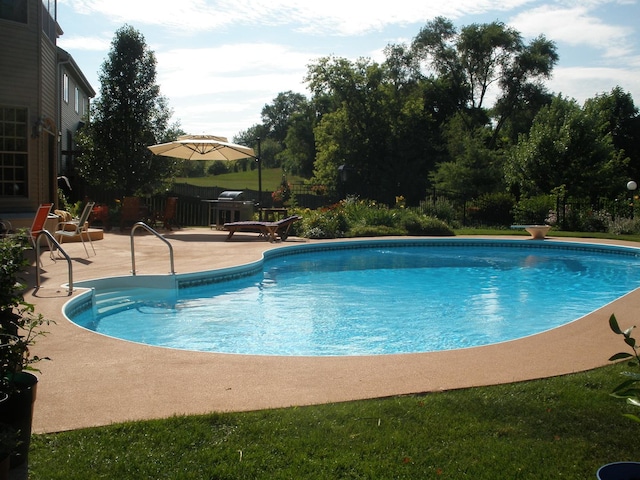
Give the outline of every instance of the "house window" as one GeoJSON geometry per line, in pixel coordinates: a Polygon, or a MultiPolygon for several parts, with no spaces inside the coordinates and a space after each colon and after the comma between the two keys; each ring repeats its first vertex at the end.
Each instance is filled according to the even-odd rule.
{"type": "Polygon", "coordinates": [[[75,112],[76,114],[79,113],[80,93],[78,88],[76,86],[75,88],[74,95],[75,95],[74,102],[75,102],[74,109],[75,107],[75,112]]]}
{"type": "Polygon", "coordinates": [[[28,147],[27,108],[8,108],[0,107],[0,197],[10,197],[27,196],[27,173],[28,147]]]}
{"type": "Polygon", "coordinates": [[[26,24],[28,23],[28,0],[0,0],[0,19],[18,22],[26,24]]]}
{"type": "Polygon", "coordinates": [[[67,73],[63,74],[63,84],[62,86],[63,90],[62,94],[64,102],[68,104],[69,102],[69,78],[67,74],[65,74],[67,73]]]}

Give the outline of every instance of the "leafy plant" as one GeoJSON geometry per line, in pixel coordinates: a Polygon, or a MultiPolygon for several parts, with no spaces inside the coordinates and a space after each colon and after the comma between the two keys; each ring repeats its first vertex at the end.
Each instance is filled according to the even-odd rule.
{"type": "MultiPolygon", "coordinates": [[[[624,337],[624,341],[631,349],[633,353],[625,352],[619,352],[609,358],[610,361],[627,360],[627,365],[631,367],[640,367],[640,348],[632,334],[633,330],[637,327],[633,326],[623,331],[620,327],[614,314],[611,314],[609,321],[610,327],[613,332],[624,337]]],[[[618,398],[625,398],[628,404],[638,407],[640,407],[640,373],[624,371],[621,374],[627,378],[613,389],[611,395],[618,398]]],[[[625,414],[624,416],[640,423],[640,417],[634,414],[625,414]]]]}
{"type": "Polygon", "coordinates": [[[26,301],[23,294],[26,284],[22,282],[20,275],[29,263],[25,255],[25,251],[29,246],[26,234],[22,233],[13,237],[8,237],[0,240],[0,270],[2,274],[0,278],[0,335],[7,341],[3,343],[0,361],[0,386],[4,392],[10,391],[11,376],[17,372],[24,370],[38,371],[33,365],[46,358],[30,354],[30,347],[35,344],[37,338],[46,334],[42,329],[43,325],[48,325],[52,322],[44,318],[42,314],[36,314],[34,305],[26,301]]]}

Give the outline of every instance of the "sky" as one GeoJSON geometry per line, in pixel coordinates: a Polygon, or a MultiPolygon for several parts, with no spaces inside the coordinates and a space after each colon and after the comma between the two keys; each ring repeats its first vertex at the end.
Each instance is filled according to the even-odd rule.
{"type": "Polygon", "coordinates": [[[230,138],[261,122],[261,110],[281,93],[291,91],[311,97],[304,80],[309,66],[322,57],[333,56],[355,60],[363,57],[382,63],[384,48],[391,44],[409,44],[426,24],[439,15],[450,19],[458,28],[475,23],[502,22],[519,31],[526,43],[542,34],[556,43],[559,59],[552,77],[546,84],[550,91],[580,102],[619,87],[633,96],[635,105],[640,108],[640,0],[395,0],[391,2],[374,2],[368,0],[124,0],[57,0],[57,19],[64,33],[58,40],[58,45],[70,53],[99,96],[98,74],[110,50],[115,31],[126,24],[138,29],[157,58],[157,81],[173,112],[173,119],[188,134],[212,134],[230,138]]]}

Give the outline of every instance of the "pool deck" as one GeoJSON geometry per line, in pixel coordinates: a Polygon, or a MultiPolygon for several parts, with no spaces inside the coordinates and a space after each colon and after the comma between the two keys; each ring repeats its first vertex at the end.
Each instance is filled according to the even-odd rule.
{"type": "MultiPolygon", "coordinates": [[[[520,381],[583,371],[607,364],[609,356],[625,348],[622,341],[608,329],[608,317],[614,312],[622,326],[632,325],[640,304],[640,289],[579,320],[551,331],[518,340],[482,347],[432,353],[351,357],[296,357],[252,356],[182,351],[136,344],[95,334],[70,323],[61,313],[62,306],[71,298],[63,285],[68,281],[68,266],[65,260],[52,261],[46,250],[42,255],[43,266],[41,289],[29,289],[25,299],[35,304],[37,310],[57,323],[48,327],[49,334],[34,347],[34,353],[51,357],[51,361],[41,361],[33,428],[34,433],[54,432],[135,420],[169,417],[173,415],[252,410],[326,403],[437,391],[520,381]]],[[[176,273],[208,270],[242,264],[260,259],[262,251],[310,241],[293,237],[282,243],[271,244],[252,234],[237,233],[229,243],[225,241],[226,233],[202,228],[187,228],[177,231],[161,232],[174,248],[176,273]]],[[[113,230],[94,243],[97,255],[87,258],[81,243],[63,245],[72,260],[74,282],[102,277],[130,275],[131,263],[130,234],[113,230]]],[[[136,267],[138,275],[169,273],[168,247],[156,237],[138,229],[135,236],[136,267]]],[[[551,242],[555,239],[531,240],[525,236],[504,236],[498,238],[551,242]]],[[[26,276],[30,285],[35,287],[35,275],[33,267],[26,276]]],[[[574,240],[579,242],[600,243],[595,240],[574,240]]],[[[558,284],[558,295],[562,295],[562,286],[558,284]]],[[[608,241],[619,245],[634,245],[608,241]]]]}

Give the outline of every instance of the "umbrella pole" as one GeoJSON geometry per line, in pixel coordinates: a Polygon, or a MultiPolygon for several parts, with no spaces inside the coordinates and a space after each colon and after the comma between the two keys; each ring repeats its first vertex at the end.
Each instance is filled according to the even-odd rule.
{"type": "Polygon", "coordinates": [[[259,220],[262,221],[262,184],[261,161],[261,140],[259,136],[257,139],[258,150],[258,154],[256,160],[258,164],[258,189],[259,187],[258,196],[259,220]]]}

